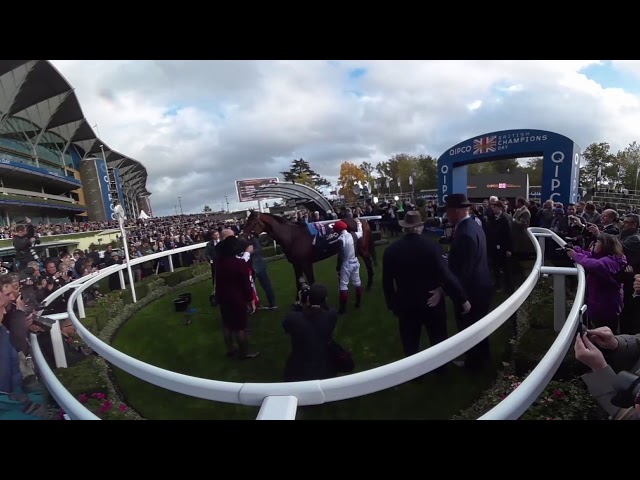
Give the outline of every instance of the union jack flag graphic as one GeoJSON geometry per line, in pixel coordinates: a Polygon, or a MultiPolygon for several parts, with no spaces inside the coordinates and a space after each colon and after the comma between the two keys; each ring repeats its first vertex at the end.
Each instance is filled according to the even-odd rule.
{"type": "Polygon", "coordinates": [[[485,137],[478,139],[473,140],[473,148],[474,146],[473,154],[481,154],[491,152],[495,152],[497,144],[497,136],[493,136],[489,137],[485,137]]]}

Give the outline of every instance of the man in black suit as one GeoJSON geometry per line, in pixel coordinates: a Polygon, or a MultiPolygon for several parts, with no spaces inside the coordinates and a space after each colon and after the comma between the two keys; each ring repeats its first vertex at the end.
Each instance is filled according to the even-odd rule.
{"type": "MultiPolygon", "coordinates": [[[[493,290],[493,284],[488,264],[486,238],[482,227],[470,217],[469,212],[470,203],[465,194],[450,194],[446,200],[446,206],[448,221],[455,227],[448,256],[448,266],[460,281],[471,306],[470,312],[465,313],[458,308],[456,315],[457,326],[459,331],[468,327],[488,314],[493,290]]],[[[487,338],[467,352],[464,367],[473,370],[480,370],[490,359],[489,339],[487,338]]]]}
{"type": "Polygon", "coordinates": [[[440,246],[425,236],[421,235],[424,227],[420,213],[416,211],[408,211],[403,219],[397,223],[405,230],[406,235],[389,246],[385,251],[383,257],[383,277],[382,281],[387,307],[399,318],[399,329],[405,357],[418,353],[422,326],[426,328],[431,346],[448,339],[446,303],[440,294],[433,294],[440,291],[440,287],[450,296],[461,311],[468,311],[472,308],[458,279],[449,271],[440,246]]]}

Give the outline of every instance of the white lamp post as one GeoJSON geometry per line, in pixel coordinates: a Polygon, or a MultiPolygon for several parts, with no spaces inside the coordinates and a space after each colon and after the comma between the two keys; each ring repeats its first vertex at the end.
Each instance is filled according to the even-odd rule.
{"type": "Polygon", "coordinates": [[[130,261],[126,232],[124,225],[124,220],[125,214],[122,205],[119,204],[115,206],[114,211],[118,218],[123,244],[127,266],[133,303],[137,303],[136,293],[134,283],[134,279],[131,268],[130,261]]]}

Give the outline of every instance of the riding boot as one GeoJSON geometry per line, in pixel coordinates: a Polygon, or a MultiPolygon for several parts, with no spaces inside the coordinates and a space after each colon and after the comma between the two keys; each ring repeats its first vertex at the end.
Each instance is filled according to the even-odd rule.
{"type": "Polygon", "coordinates": [[[361,304],[362,292],[362,287],[360,286],[358,287],[356,287],[356,299],[355,308],[360,308],[361,304]]]}
{"type": "Polygon", "coordinates": [[[348,299],[348,291],[340,291],[340,303],[339,314],[345,314],[346,312],[347,305],[348,299]]]}

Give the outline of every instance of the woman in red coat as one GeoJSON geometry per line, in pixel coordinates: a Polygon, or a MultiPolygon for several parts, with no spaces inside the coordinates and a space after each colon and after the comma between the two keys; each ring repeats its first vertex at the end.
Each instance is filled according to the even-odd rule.
{"type": "Polygon", "coordinates": [[[222,318],[224,340],[227,347],[227,355],[242,358],[254,358],[258,353],[248,353],[248,337],[247,332],[249,315],[255,311],[254,290],[251,282],[250,267],[244,259],[238,257],[238,250],[241,246],[237,237],[229,235],[216,246],[216,299],[219,305],[222,318]],[[248,305],[252,306],[248,310],[248,305]]]}

